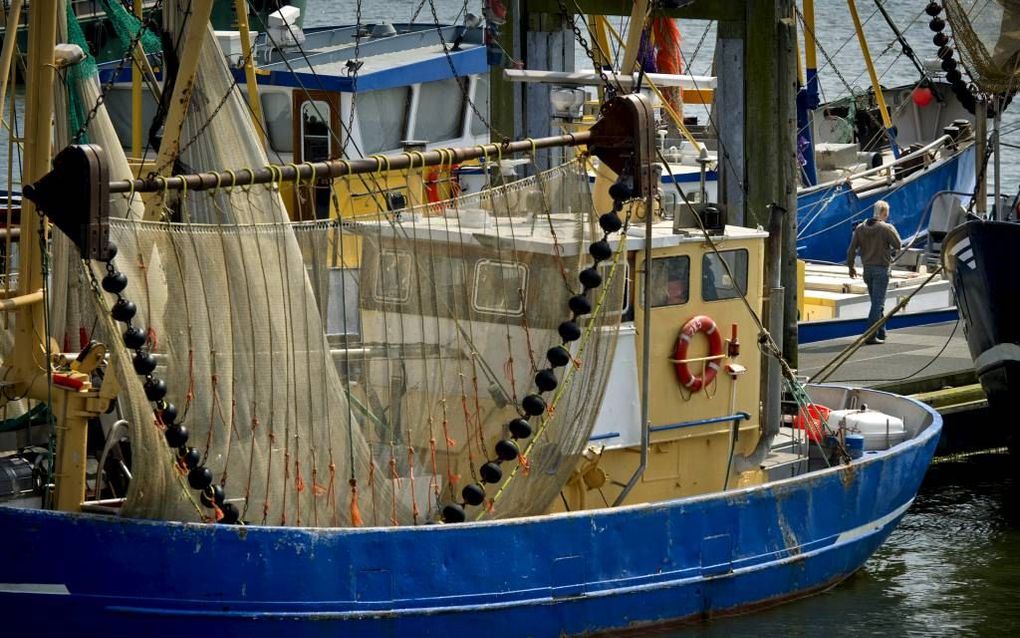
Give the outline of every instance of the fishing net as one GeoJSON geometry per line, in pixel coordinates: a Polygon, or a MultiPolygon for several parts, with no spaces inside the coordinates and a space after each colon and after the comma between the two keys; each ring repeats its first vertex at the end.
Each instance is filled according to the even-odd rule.
{"type": "Polygon", "coordinates": [[[975,83],[986,93],[1008,93],[1016,90],[1020,79],[1020,0],[944,0],[946,14],[962,57],[975,83]]]}
{"type": "MultiPolygon", "coordinates": [[[[420,524],[437,521],[443,504],[459,499],[462,486],[480,480],[481,466],[497,457],[494,451],[541,368],[548,348],[561,342],[556,327],[570,316],[567,300],[581,291],[576,274],[590,261],[585,250],[597,231],[585,165],[578,160],[524,180],[503,184],[439,204],[314,223],[291,224],[277,184],[156,198],[147,221],[140,219],[138,197],[115,196],[111,235],[119,250],[115,267],[129,277],[124,295],[138,306],[133,324],[148,330],[148,348],[190,435],[189,440],[245,520],[258,524],[327,526],[420,524]]],[[[603,396],[624,295],[623,252],[602,269],[607,283],[589,295],[595,310],[579,319],[583,336],[570,344],[573,364],[558,370],[558,389],[546,395],[548,411],[531,419],[534,434],[521,440],[519,458],[501,463],[501,478],[486,485],[487,503],[468,512],[470,518],[518,516],[546,511],[573,470],[587,442],[603,396]]],[[[213,514],[188,487],[120,337],[123,327],[108,319],[112,298],[90,289],[88,272],[67,257],[63,277],[81,282],[79,301],[66,301],[62,326],[92,323],[90,336],[109,344],[120,389],[117,410],[130,424],[133,473],[123,515],[174,520],[210,519],[213,514]]],[[[180,144],[182,163],[196,171],[263,166],[267,161],[246,108],[211,31],[205,42],[180,144]]],[[[103,116],[90,123],[89,134],[111,151],[121,148],[103,116]]],[[[164,3],[168,31],[181,33],[186,7],[164,3]]],[[[369,176],[365,188],[382,203],[389,188],[369,176]]],[[[92,79],[66,87],[84,93],[97,87],[92,79]]],[[[126,174],[126,162],[116,155],[113,175],[126,174]]],[[[342,213],[350,202],[334,202],[342,213]]]]}

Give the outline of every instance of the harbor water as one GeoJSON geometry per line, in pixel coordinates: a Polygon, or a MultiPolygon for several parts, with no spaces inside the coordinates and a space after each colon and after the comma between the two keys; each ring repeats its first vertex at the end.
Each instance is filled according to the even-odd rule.
{"type": "MultiPolygon", "coordinates": [[[[916,501],[887,542],[858,574],[826,593],[745,616],[718,619],[653,634],[659,636],[807,636],[1020,636],[1020,497],[1014,459],[1002,454],[986,454],[938,463],[931,468],[916,501]]],[[[867,90],[868,80],[843,0],[816,0],[817,35],[825,50],[818,55],[825,99],[835,99],[848,93],[844,82],[856,90],[867,90]],[[826,62],[826,56],[838,62],[835,71],[826,62]]],[[[902,54],[887,25],[872,3],[861,2],[861,14],[883,83],[889,86],[917,81],[917,72],[902,54]]],[[[924,10],[927,0],[885,0],[884,5],[922,59],[935,56],[924,10]]],[[[714,26],[698,21],[683,21],[684,51],[694,73],[710,73],[714,26]]],[[[354,0],[308,0],[307,26],[353,23],[357,14],[354,0]]],[[[389,2],[363,2],[362,20],[408,21],[419,8],[419,0],[393,0],[389,2]]],[[[1003,148],[1003,193],[1013,196],[1020,182],[1020,157],[1015,149],[1003,148]]],[[[448,21],[465,11],[480,13],[480,1],[434,0],[439,20],[448,21]]],[[[1003,117],[1004,140],[1008,142],[1020,126],[1020,106],[1003,117]]],[[[7,176],[7,131],[0,131],[0,175],[7,176]]],[[[962,417],[973,421],[973,427],[1014,426],[991,423],[987,414],[962,417]]],[[[419,21],[432,20],[430,1],[426,0],[416,15],[419,21]]],[[[588,61],[578,50],[577,61],[579,67],[588,61]]]]}

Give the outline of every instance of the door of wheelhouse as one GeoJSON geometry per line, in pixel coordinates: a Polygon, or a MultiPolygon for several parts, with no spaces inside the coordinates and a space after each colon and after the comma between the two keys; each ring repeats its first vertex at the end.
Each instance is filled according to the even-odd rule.
{"type": "MultiPolygon", "coordinates": [[[[293,113],[294,163],[315,162],[339,158],[342,153],[342,142],[340,136],[340,93],[321,91],[295,91],[293,113]]],[[[328,218],[330,209],[330,181],[323,179],[312,185],[303,185],[295,189],[295,201],[294,210],[296,219],[303,220],[328,218]]]]}

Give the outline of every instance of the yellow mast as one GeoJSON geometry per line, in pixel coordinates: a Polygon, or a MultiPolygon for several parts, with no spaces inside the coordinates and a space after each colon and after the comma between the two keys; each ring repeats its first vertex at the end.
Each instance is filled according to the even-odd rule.
{"type": "MultiPolygon", "coordinates": [[[[132,53],[134,60],[132,67],[132,158],[142,158],[142,80],[141,76],[142,72],[141,62],[145,54],[140,40],[132,53]]],[[[143,17],[142,10],[142,0],[133,0],[134,14],[140,21],[143,17]]]]}
{"type": "MultiPolygon", "coordinates": [[[[179,154],[181,132],[191,99],[200,55],[208,29],[214,0],[193,0],[187,22],[183,47],[180,57],[179,71],[176,79],[164,128],[164,134],[160,147],[156,163],[159,174],[166,176],[170,174],[175,160],[179,154]]],[[[162,194],[145,197],[145,220],[155,220],[160,218],[162,202],[162,194]]]]}
{"type": "Polygon", "coordinates": [[[244,66],[248,101],[256,126],[258,138],[264,149],[266,148],[266,141],[262,132],[264,124],[260,100],[258,93],[256,75],[250,38],[247,4],[247,0],[235,0],[235,9],[244,57],[244,66]]]}
{"type": "MultiPolygon", "coordinates": [[[[18,231],[21,237],[18,267],[18,287],[16,295],[0,299],[0,312],[16,312],[13,353],[0,370],[4,378],[13,383],[10,394],[46,402],[56,423],[57,449],[55,464],[53,504],[63,511],[78,511],[85,496],[85,473],[87,420],[105,411],[111,396],[95,392],[89,383],[90,374],[72,371],[63,374],[59,386],[55,381],[48,355],[56,346],[48,339],[45,315],[43,253],[47,245],[47,224],[27,197],[23,202],[18,231]]],[[[28,89],[25,112],[23,184],[35,183],[49,171],[52,141],[55,70],[55,49],[60,0],[32,0],[29,6],[29,29],[26,85],[28,89]]],[[[117,384],[111,383],[104,389],[111,393],[117,384]]]]}
{"type": "MultiPolygon", "coordinates": [[[[49,171],[50,164],[55,70],[54,51],[57,27],[57,0],[35,0],[29,4],[29,33],[26,82],[30,89],[27,96],[25,111],[25,157],[21,183],[33,183],[49,171]]],[[[21,344],[32,344],[32,348],[15,348],[13,363],[20,379],[27,379],[49,369],[44,347],[44,309],[41,303],[30,303],[16,310],[15,339],[21,344]]],[[[20,225],[20,254],[18,295],[22,297],[41,291],[43,287],[41,239],[45,237],[46,229],[43,219],[37,214],[35,205],[26,199],[23,203],[20,225]]]]}
{"type": "MultiPolygon", "coordinates": [[[[0,54],[0,112],[6,99],[9,78],[14,76],[10,73],[17,37],[5,37],[2,50],[0,54]]],[[[16,33],[20,20],[23,0],[13,0],[9,11],[6,17],[5,33],[16,33]]]]}
{"type": "Polygon", "coordinates": [[[899,152],[895,140],[892,134],[892,122],[884,96],[873,62],[857,9],[855,0],[847,0],[849,8],[865,63],[867,68],[884,127],[889,137],[890,145],[894,156],[899,157],[899,152]]]}
{"type": "Polygon", "coordinates": [[[817,59],[816,42],[814,34],[815,24],[814,0],[804,0],[804,10],[803,12],[805,24],[805,57],[806,67],[809,71],[813,70],[817,70],[817,59]]]}

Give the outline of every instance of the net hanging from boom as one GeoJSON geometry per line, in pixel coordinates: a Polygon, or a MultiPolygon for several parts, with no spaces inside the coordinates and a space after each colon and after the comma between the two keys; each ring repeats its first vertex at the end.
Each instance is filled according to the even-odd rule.
{"type": "Polygon", "coordinates": [[[972,79],[983,92],[991,94],[1002,94],[1016,91],[1020,81],[1020,0],[944,0],[946,15],[952,28],[954,39],[972,79]]]}
{"type": "MultiPolygon", "coordinates": [[[[278,184],[183,194],[160,204],[158,221],[142,221],[139,197],[114,196],[110,236],[120,249],[116,264],[131,282],[124,294],[138,306],[134,324],[147,329],[158,377],[165,380],[194,446],[245,520],[258,524],[320,526],[423,524],[437,520],[441,503],[459,500],[462,486],[479,480],[479,466],[495,458],[494,445],[504,437],[549,348],[561,342],[556,326],[570,316],[567,301],[580,291],[576,274],[589,262],[585,250],[597,231],[585,161],[576,159],[544,173],[437,204],[335,220],[291,224],[278,184]]],[[[619,250],[605,268],[606,284],[592,296],[594,311],[579,320],[585,333],[571,345],[575,364],[559,371],[560,389],[517,460],[505,463],[503,480],[488,486],[487,518],[545,512],[569,477],[587,443],[604,392],[624,300],[625,263],[619,250]]],[[[93,295],[84,269],[65,253],[62,277],[84,283],[66,298],[58,325],[69,334],[92,321],[96,337],[109,344],[121,392],[117,407],[130,424],[132,477],[123,515],[174,520],[198,520],[209,515],[186,485],[120,337],[123,328],[109,320],[110,295],[93,295]]],[[[204,42],[190,108],[181,134],[181,162],[195,171],[262,166],[268,161],[211,30],[204,42]]],[[[88,128],[91,140],[108,148],[119,146],[102,106],[88,128]]],[[[171,34],[182,32],[187,2],[164,2],[165,25],[171,34]]],[[[91,75],[66,86],[92,105],[99,85],[91,75]]],[[[364,181],[370,195],[381,203],[392,186],[371,176],[364,181]]],[[[127,176],[126,159],[113,153],[111,176],[127,176]]],[[[341,215],[349,203],[332,196],[341,215]]]]}

